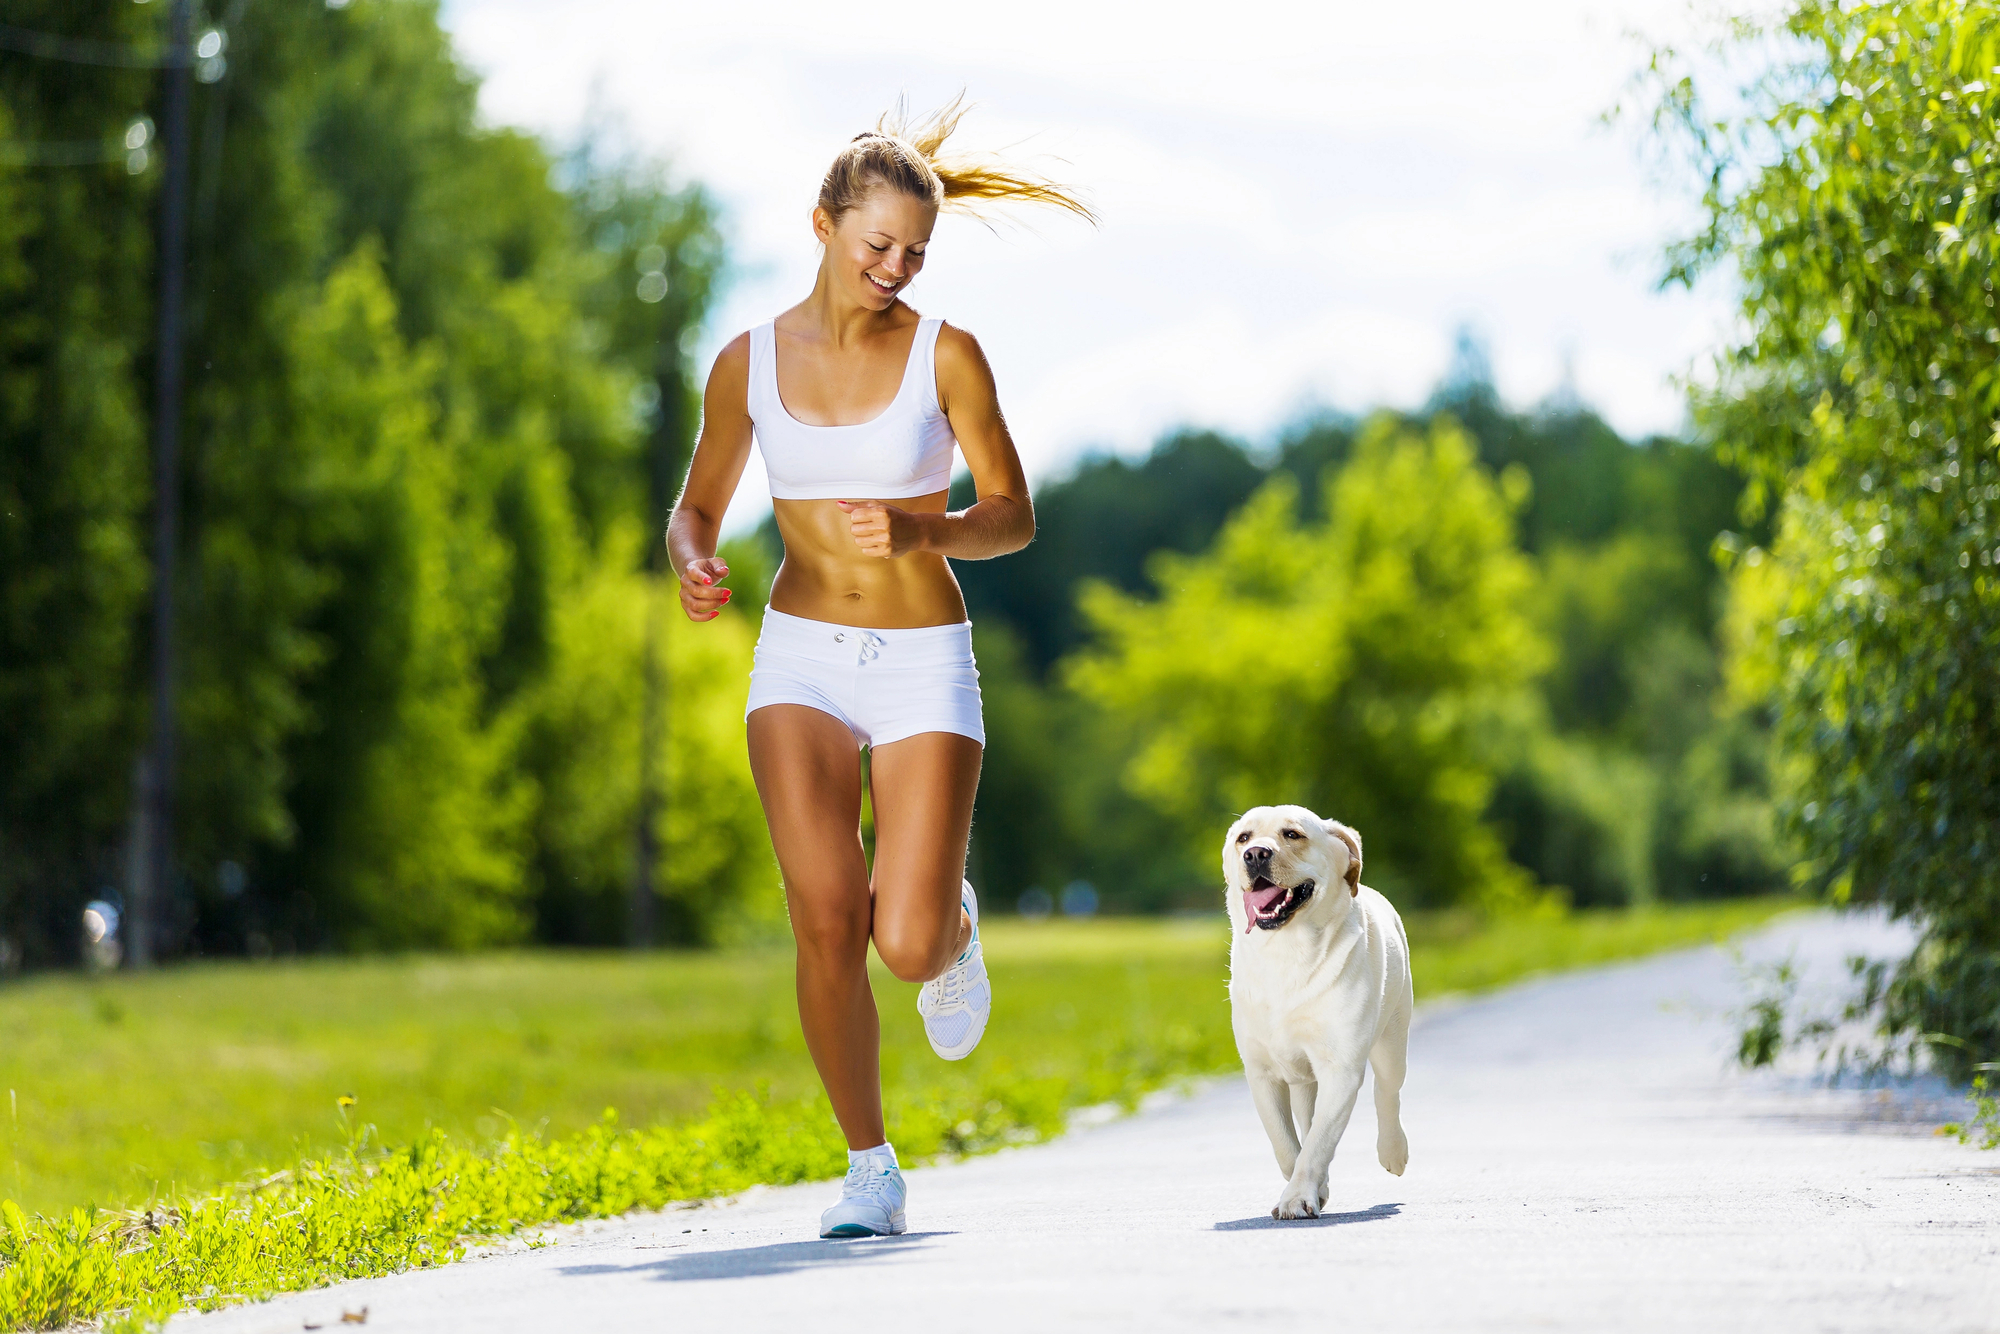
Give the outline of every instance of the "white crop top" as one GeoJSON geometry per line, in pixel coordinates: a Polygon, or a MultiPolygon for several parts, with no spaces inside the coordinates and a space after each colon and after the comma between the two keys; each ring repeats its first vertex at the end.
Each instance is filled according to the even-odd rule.
{"type": "Polygon", "coordinates": [[[897,396],[883,413],[865,424],[814,427],[797,421],[783,405],[777,384],[774,324],[767,322],[751,330],[747,406],[769,478],[771,495],[779,499],[891,499],[917,497],[949,489],[956,440],[937,398],[935,348],[943,320],[926,318],[919,324],[897,396]]]}

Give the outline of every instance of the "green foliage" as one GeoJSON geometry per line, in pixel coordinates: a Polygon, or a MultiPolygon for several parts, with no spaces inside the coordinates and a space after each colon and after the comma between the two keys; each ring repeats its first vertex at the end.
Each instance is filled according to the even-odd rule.
{"type": "Polygon", "coordinates": [[[1988,2],[1901,0],[1863,7],[1804,0],[1767,30],[1740,28],[1733,43],[1760,55],[1762,73],[1717,116],[1663,54],[1661,121],[1681,127],[1707,181],[1708,228],[1676,255],[1683,275],[1726,265],[1741,280],[1747,335],[1719,361],[1716,387],[1696,404],[1706,432],[1776,500],[1777,532],[1769,548],[1742,552],[1733,583],[1737,691],[1776,710],[1782,820],[1802,857],[1801,877],[1837,903],[1878,902],[1920,926],[1921,941],[1880,990],[1880,1037],[1959,1075],[2000,1053],[2000,879],[1991,839],[2000,819],[2000,698],[1991,666],[2000,643],[2000,436],[2000,372],[1993,272],[1997,253],[1995,73],[2000,60],[2000,13],[1988,2]]]}
{"type": "MultiPolygon", "coordinates": [[[[1523,414],[1500,405],[1476,340],[1462,338],[1460,366],[1421,414],[1381,417],[1423,434],[1448,417],[1470,433],[1485,469],[1514,479],[1518,546],[1536,559],[1539,590],[1522,604],[1555,650],[1547,670],[1490,721],[1486,743],[1497,777],[1487,816],[1513,862],[1583,905],[1771,892],[1784,882],[1783,860],[1773,839],[1765,770],[1766,718],[1721,690],[1717,648],[1721,577],[1711,551],[1765,539],[1760,523],[1732,533],[1742,478],[1701,447],[1663,439],[1628,444],[1585,408],[1557,403],[1523,414]]],[[[1198,554],[1263,480],[1288,475],[1299,483],[1299,518],[1310,526],[1326,520],[1324,480],[1352,462],[1363,424],[1328,413],[1301,420],[1266,455],[1208,433],[1170,434],[1140,463],[1094,458],[1037,491],[1037,542],[1016,557],[956,566],[978,632],[988,719],[987,765],[974,830],[974,871],[1003,904],[1033,885],[1056,891],[1073,878],[1092,880],[1108,906],[1155,910],[1207,901],[1214,850],[1190,850],[1184,825],[1122,784],[1142,738],[1067,687],[1061,659],[1089,646],[1076,594],[1095,578],[1144,601],[1155,591],[1143,575],[1149,549],[1198,554]]]]}
{"type": "MultiPolygon", "coordinates": [[[[593,941],[623,938],[623,914],[575,909],[629,891],[641,802],[636,774],[565,767],[576,754],[639,766],[642,698],[627,688],[588,708],[571,700],[582,652],[561,636],[606,634],[568,611],[655,558],[636,532],[655,530],[693,425],[685,336],[703,314],[723,259],[707,199],[642,163],[608,161],[589,143],[559,162],[529,136],[479,124],[475,82],[458,63],[429,0],[357,6],[239,6],[230,11],[228,74],[195,90],[180,646],[178,846],[183,866],[163,948],[467,947],[516,940],[554,921],[593,941]],[[558,719],[605,733],[543,745],[558,719]]],[[[0,430],[8,433],[0,470],[0,694],[9,753],[35,758],[0,777],[0,933],[44,963],[72,951],[78,898],[117,885],[143,713],[147,364],[155,166],[0,170],[0,430]]],[[[117,136],[157,90],[153,77],[13,58],[0,71],[10,133],[54,141],[117,136]]],[[[712,935],[708,914],[735,897],[774,911],[769,868],[745,854],[718,871],[707,834],[669,808],[661,822],[670,924],[683,939],[712,935]]],[[[10,22],[157,46],[162,7],[98,15],[33,4],[10,22]]],[[[705,713],[650,733],[664,781],[717,753],[705,713]]],[[[658,636],[644,621],[617,648],[630,666],[658,636]]],[[[741,669],[727,652],[697,655],[696,671],[741,669]]],[[[690,709],[710,707],[702,681],[684,691],[690,709]]]]}
{"type": "Polygon", "coordinates": [[[699,627],[681,617],[671,584],[637,571],[633,551],[644,539],[629,525],[607,543],[622,559],[607,560],[570,589],[554,621],[555,659],[523,704],[521,754],[541,780],[534,843],[539,850],[539,938],[556,941],[618,940],[623,930],[640,799],[643,697],[649,651],[667,684],[667,722],[656,759],[666,799],[656,813],[658,845],[670,853],[657,889],[672,911],[670,936],[682,943],[705,944],[783,932],[783,901],[741,733],[755,631],[745,615],[732,613],[699,627]]]}
{"type": "Polygon", "coordinates": [[[1794,960],[1788,959],[1754,972],[1760,987],[1737,1018],[1739,1029],[1737,1061],[1747,1068],[1761,1068],[1773,1065],[1792,1044],[1785,1031],[1785,1022],[1796,998],[1799,976],[1794,960]]]}
{"type": "MultiPolygon", "coordinates": [[[[1072,595],[1080,579],[1092,576],[1135,595],[1147,589],[1147,561],[1156,551],[1198,552],[1208,545],[1225,520],[1263,482],[1263,471],[1236,443],[1212,432],[1184,431],[1168,434],[1138,464],[1114,457],[1088,459],[1067,481],[1043,488],[1036,496],[1037,538],[1028,548],[1000,561],[958,562],[953,568],[977,617],[1001,616],[1012,626],[1034,675],[1041,677],[1059,658],[1086,642],[1090,627],[1072,595]]],[[[970,477],[960,476],[951,499],[954,508],[972,503],[970,477]]]]}
{"type": "MultiPolygon", "coordinates": [[[[297,400],[319,439],[311,455],[317,564],[339,571],[323,612],[326,676],[335,691],[308,768],[314,802],[294,801],[307,825],[298,875],[343,943],[359,947],[418,944],[461,948],[516,939],[524,932],[519,849],[526,796],[505,769],[504,734],[482,724],[477,660],[499,637],[506,556],[495,531],[459,518],[466,501],[453,457],[469,445],[441,431],[430,389],[441,368],[435,355],[412,355],[397,336],[395,306],[370,243],[329,274],[323,299],[301,322],[297,400]]],[[[216,730],[227,730],[235,711],[217,708],[216,730]]]]}
{"type": "MultiPolygon", "coordinates": [[[[130,175],[121,153],[117,161],[77,168],[0,164],[0,756],[0,933],[38,958],[61,949],[107,860],[100,836],[124,821],[132,774],[129,760],[145,723],[135,687],[134,632],[147,589],[148,563],[140,528],[150,493],[146,436],[154,177],[130,175]]],[[[0,65],[0,138],[27,145],[107,141],[145,106],[147,74],[106,70],[89,79],[72,78],[68,69],[10,54],[0,65]]],[[[100,6],[83,15],[61,0],[27,0],[9,6],[8,23],[37,28],[60,26],[103,41],[138,39],[150,18],[136,6],[100,6]]]]}
{"type": "MultiPolygon", "coordinates": [[[[47,1327],[128,1310],[139,1324],[187,1306],[206,1310],[281,1291],[449,1261],[482,1238],[777,1183],[837,1176],[846,1158],[790,1015],[788,951],[755,949],[670,957],[532,954],[190,966],[154,976],[50,977],[0,993],[0,1083],[33,1091],[7,1150],[49,1161],[66,1149],[70,1175],[37,1184],[46,1216],[0,1202],[0,1328],[47,1327]],[[113,1191],[127,1209],[68,1206],[131,1171],[108,1154],[159,1163],[200,1161],[200,1147],[267,1122],[258,1156],[238,1158],[156,1192],[113,1191]],[[386,1127],[293,1139],[326,1122],[340,1088],[363,1090],[359,1106],[386,1127]],[[627,1130],[604,1103],[641,1101],[672,1120],[627,1130]],[[659,1076],[671,1072],[681,1102],[661,1102],[659,1076]],[[488,1109],[504,1098],[519,1122],[496,1120],[488,1109]],[[122,1097],[95,1096],[114,1070],[122,1097]],[[534,1042],[535,1033],[562,1032],[561,1048],[534,1042]]],[[[1227,934],[1219,912],[1202,922],[993,923],[983,931],[1011,1016],[966,1063],[942,1064],[929,1052],[906,987],[882,974],[888,1128],[905,1161],[955,1156],[1051,1137],[1080,1106],[1134,1107],[1148,1091],[1237,1066],[1225,994],[1227,934]]],[[[1415,977],[1424,997],[1496,986],[1534,972],[1631,957],[1736,932],[1786,907],[1781,900],[1483,923],[1467,912],[1410,917],[1415,977]]]]}
{"type": "Polygon", "coordinates": [[[1955,1135],[1961,1144],[1971,1144],[1978,1139],[1978,1147],[1987,1150],[2000,1149],[2000,1097],[1996,1097],[1985,1074],[1974,1075],[1971,1087],[1973,1117],[1965,1123],[1947,1123],[1939,1127],[1939,1133],[1955,1135]]]}
{"type": "Polygon", "coordinates": [[[1542,666],[1546,648],[1519,608],[1535,581],[1532,566],[1512,546],[1510,501],[1475,461],[1470,441],[1447,424],[1420,438],[1384,420],[1364,433],[1353,461],[1328,481],[1327,511],[1341,519],[1301,528],[1290,479],[1268,482],[1227,524],[1203,557],[1160,555],[1151,570],[1161,597],[1145,603],[1100,587],[1083,596],[1101,645],[1072,662],[1068,677],[1080,694],[1115,718],[1139,743],[1126,773],[1134,790],[1206,846],[1235,811],[1273,800],[1296,801],[1344,818],[1365,832],[1371,881],[1411,905],[1509,899],[1525,884],[1482,819],[1492,789],[1492,762],[1479,745],[1482,722],[1542,666]]]}

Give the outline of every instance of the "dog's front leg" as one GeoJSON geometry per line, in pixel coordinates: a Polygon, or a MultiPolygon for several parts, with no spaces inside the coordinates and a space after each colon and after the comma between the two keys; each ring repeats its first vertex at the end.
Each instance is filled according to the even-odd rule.
{"type": "Polygon", "coordinates": [[[1316,1218],[1325,1199],[1323,1187],[1334,1153],[1353,1111],[1365,1068],[1363,1061],[1319,1070],[1318,1093],[1311,1124],[1273,1217],[1284,1219],[1316,1218]]]}
{"type": "Polygon", "coordinates": [[[1269,1138],[1282,1175],[1291,1178],[1300,1152],[1300,1141],[1294,1129],[1291,1112],[1289,1087],[1284,1081],[1252,1071],[1247,1074],[1254,1105],[1269,1138]]]}

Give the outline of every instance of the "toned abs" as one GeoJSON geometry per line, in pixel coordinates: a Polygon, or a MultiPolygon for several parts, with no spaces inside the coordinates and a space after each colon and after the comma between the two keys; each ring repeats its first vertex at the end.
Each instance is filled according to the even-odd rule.
{"type": "MultiPolygon", "coordinates": [[[[968,619],[962,594],[945,557],[919,550],[891,560],[861,554],[852,535],[849,515],[835,500],[774,500],[772,504],[786,556],[773,586],[769,605],[780,612],[809,619],[868,628],[893,628],[956,624],[968,619]]],[[[945,513],[949,493],[942,491],[929,495],[883,502],[913,513],[945,513]]]]}

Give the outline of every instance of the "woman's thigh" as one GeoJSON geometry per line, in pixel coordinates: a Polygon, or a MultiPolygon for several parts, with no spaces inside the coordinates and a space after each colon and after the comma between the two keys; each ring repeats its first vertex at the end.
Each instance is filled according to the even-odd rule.
{"type": "Polygon", "coordinates": [[[784,881],[794,929],[802,949],[826,949],[842,956],[864,954],[870,930],[871,908],[868,873],[860,841],[861,763],[853,735],[845,723],[819,710],[796,704],[775,704],[752,711],[746,725],[750,762],[784,881]]]}
{"type": "Polygon", "coordinates": [[[904,980],[927,980],[949,965],[960,927],[960,891],[983,749],[977,741],[955,733],[925,732],[874,749],[871,754],[870,783],[875,828],[874,897],[874,941],[885,964],[904,980]]]}

